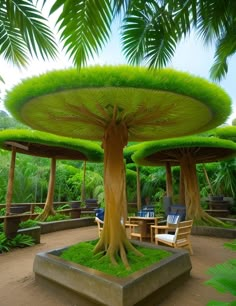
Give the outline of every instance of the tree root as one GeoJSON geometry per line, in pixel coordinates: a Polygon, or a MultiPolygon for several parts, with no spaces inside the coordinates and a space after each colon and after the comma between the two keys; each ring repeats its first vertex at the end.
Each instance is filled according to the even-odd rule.
{"type": "Polygon", "coordinates": [[[54,215],[52,216],[56,215],[56,213],[54,209],[52,207],[51,209],[47,209],[43,211],[40,215],[37,216],[36,221],[39,221],[44,222],[50,215],[54,215]]]}
{"type": "Polygon", "coordinates": [[[214,226],[214,225],[217,226],[223,226],[224,228],[225,224],[223,221],[222,221],[210,215],[205,212],[203,212],[202,216],[200,218],[196,219],[194,219],[194,223],[195,225],[199,225],[214,226]]]}
{"type": "Polygon", "coordinates": [[[127,257],[128,252],[133,252],[135,255],[140,256],[145,256],[135,248],[130,242],[126,237],[126,239],[122,239],[120,243],[119,244],[118,250],[117,252],[117,247],[111,242],[108,247],[108,244],[104,243],[103,239],[101,238],[98,242],[94,249],[94,254],[101,254],[101,257],[106,256],[108,256],[110,260],[113,265],[118,265],[116,258],[119,256],[126,269],[129,270],[130,266],[127,257]]]}

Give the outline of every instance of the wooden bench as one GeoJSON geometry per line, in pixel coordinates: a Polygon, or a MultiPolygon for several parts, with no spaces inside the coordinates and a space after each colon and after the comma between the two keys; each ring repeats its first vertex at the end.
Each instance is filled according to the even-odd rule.
{"type": "Polygon", "coordinates": [[[228,210],[216,209],[211,209],[213,210],[207,209],[209,210],[205,210],[205,212],[214,217],[218,217],[216,218],[223,217],[227,217],[229,215],[229,211],[228,210]]]}
{"type": "Polygon", "coordinates": [[[18,232],[19,225],[22,221],[26,221],[29,219],[34,219],[39,215],[37,214],[29,214],[26,213],[22,214],[15,214],[4,216],[0,216],[0,222],[4,222],[4,232],[7,238],[14,238],[17,234],[17,230],[18,232]]]}

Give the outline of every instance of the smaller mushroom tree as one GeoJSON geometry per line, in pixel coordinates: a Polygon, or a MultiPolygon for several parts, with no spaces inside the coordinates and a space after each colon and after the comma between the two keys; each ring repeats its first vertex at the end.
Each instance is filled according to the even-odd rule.
{"type": "Polygon", "coordinates": [[[25,80],[9,92],[4,103],[14,117],[35,129],[70,137],[101,141],[104,149],[105,217],[103,232],[95,250],[108,256],[115,265],[117,255],[121,257],[124,264],[128,269],[127,251],[134,249],[127,236],[124,227],[121,223],[121,219],[125,217],[125,191],[123,149],[129,141],[144,141],[169,138],[198,133],[215,127],[224,122],[230,114],[231,108],[231,102],[229,97],[221,88],[202,79],[168,69],[151,71],[145,68],[124,66],[118,67],[92,67],[76,70],[54,71],[41,76],[25,80]]]}
{"type": "Polygon", "coordinates": [[[98,145],[89,141],[72,139],[71,138],[58,136],[42,132],[30,130],[7,130],[0,132],[0,147],[6,150],[12,150],[11,164],[9,174],[8,188],[6,198],[6,214],[10,214],[10,207],[12,198],[13,188],[14,173],[16,153],[24,154],[41,157],[51,158],[51,165],[48,192],[43,212],[38,216],[38,220],[44,221],[50,214],[54,215],[55,213],[53,206],[56,166],[56,160],[60,159],[71,160],[87,160],[95,162],[101,162],[103,158],[103,151],[98,145]]]}
{"type": "Polygon", "coordinates": [[[236,146],[234,142],[227,140],[222,140],[215,137],[206,137],[194,136],[192,137],[184,137],[168,139],[140,144],[140,149],[135,152],[132,157],[135,163],[142,165],[157,166],[163,166],[167,163],[171,165],[180,165],[184,186],[184,203],[186,206],[186,219],[193,219],[196,223],[217,224],[222,223],[218,219],[214,218],[201,209],[200,200],[200,195],[196,170],[196,164],[206,162],[206,163],[218,161],[236,156],[236,146]]]}

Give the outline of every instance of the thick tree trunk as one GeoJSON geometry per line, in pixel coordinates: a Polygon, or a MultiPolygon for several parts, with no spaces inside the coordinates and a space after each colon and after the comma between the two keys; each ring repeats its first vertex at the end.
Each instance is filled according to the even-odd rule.
{"type": "Polygon", "coordinates": [[[169,162],[167,162],[166,165],[166,194],[167,196],[172,198],[173,196],[173,187],[172,178],[171,167],[169,162]]]}
{"type": "Polygon", "coordinates": [[[193,219],[196,224],[222,224],[222,222],[206,213],[202,208],[200,202],[200,196],[199,187],[196,169],[196,163],[194,159],[191,154],[192,153],[187,152],[180,162],[182,174],[184,179],[185,191],[186,216],[186,219],[193,219]]]}
{"type": "Polygon", "coordinates": [[[43,211],[37,218],[38,221],[45,221],[49,215],[54,215],[56,214],[54,209],[53,206],[54,193],[55,185],[56,166],[56,160],[57,159],[53,158],[51,160],[51,165],[49,182],[47,198],[46,201],[43,211]]]}
{"type": "Polygon", "coordinates": [[[105,210],[104,227],[99,241],[95,248],[94,252],[97,253],[101,252],[109,256],[112,263],[116,264],[116,255],[120,256],[125,266],[129,268],[128,260],[126,255],[128,250],[132,250],[139,254],[129,241],[126,234],[125,228],[122,223],[121,220],[125,218],[124,211],[125,191],[123,149],[127,142],[128,132],[127,128],[123,122],[117,123],[113,119],[107,127],[104,134],[103,144],[104,152],[104,166],[105,210]]]}
{"type": "Polygon", "coordinates": [[[181,167],[180,170],[179,185],[179,201],[180,203],[185,205],[185,189],[184,178],[183,173],[181,167]]]}
{"type": "Polygon", "coordinates": [[[12,201],[13,191],[14,178],[15,168],[16,152],[16,148],[14,147],[12,147],[11,160],[9,173],[8,184],[6,198],[6,215],[8,215],[10,214],[10,210],[12,201]]]}
{"type": "Polygon", "coordinates": [[[210,189],[212,195],[214,195],[214,193],[213,188],[211,183],[207,172],[206,169],[205,165],[203,163],[202,167],[203,165],[203,169],[206,180],[210,189]]]}

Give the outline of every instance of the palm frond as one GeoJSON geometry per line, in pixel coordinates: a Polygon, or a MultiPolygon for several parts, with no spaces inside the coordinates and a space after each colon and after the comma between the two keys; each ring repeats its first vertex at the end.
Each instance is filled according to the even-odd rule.
{"type": "Polygon", "coordinates": [[[111,33],[112,10],[110,1],[106,0],[94,1],[96,0],[86,1],[65,1],[57,0],[53,6],[50,13],[57,11],[59,9],[63,9],[57,21],[59,27],[60,37],[64,44],[66,52],[76,65],[80,67],[85,64],[90,57],[92,57],[101,50],[102,46],[108,41],[111,33]]]}
{"type": "Polygon", "coordinates": [[[6,61],[10,61],[19,66],[23,66],[27,64],[29,58],[29,54],[39,57],[40,55],[43,59],[48,58],[55,58],[57,53],[57,48],[54,40],[54,36],[42,14],[30,0],[15,0],[9,1],[5,0],[1,1],[0,12],[0,53],[6,61]]]}
{"type": "Polygon", "coordinates": [[[136,7],[129,11],[124,19],[123,31],[122,35],[123,43],[123,50],[130,63],[135,64],[140,63],[143,59],[148,62],[150,67],[160,67],[165,66],[172,56],[173,56],[178,38],[176,34],[176,25],[171,15],[163,6],[159,6],[156,1],[150,1],[147,3],[136,1],[136,7]]]}
{"type": "Polygon", "coordinates": [[[225,292],[229,292],[233,295],[236,296],[236,281],[235,277],[236,269],[236,260],[234,259],[235,260],[230,260],[224,263],[220,264],[217,265],[208,269],[208,273],[213,277],[205,283],[209,285],[210,285],[215,288],[220,292],[224,293],[225,292]]]}
{"type": "Polygon", "coordinates": [[[14,15],[14,23],[15,27],[19,28],[23,38],[31,54],[35,54],[37,57],[39,53],[43,59],[51,57],[51,58],[55,58],[57,53],[57,49],[53,34],[48,25],[47,26],[47,21],[32,3],[32,1],[11,1],[15,4],[10,7],[11,11],[9,13],[14,15]]]}

